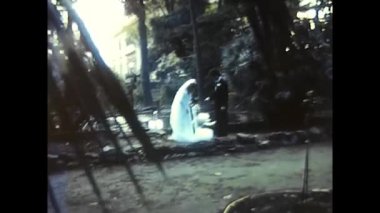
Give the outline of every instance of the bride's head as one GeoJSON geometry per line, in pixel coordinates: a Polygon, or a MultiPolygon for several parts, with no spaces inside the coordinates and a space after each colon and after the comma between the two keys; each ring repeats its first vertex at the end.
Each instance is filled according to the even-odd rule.
{"type": "Polygon", "coordinates": [[[187,87],[187,91],[192,97],[196,97],[197,95],[197,91],[196,84],[194,83],[192,84],[191,84],[187,87]]]}

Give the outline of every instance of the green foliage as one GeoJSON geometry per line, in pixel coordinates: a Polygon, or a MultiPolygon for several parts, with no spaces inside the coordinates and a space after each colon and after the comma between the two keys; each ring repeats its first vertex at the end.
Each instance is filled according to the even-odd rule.
{"type": "Polygon", "coordinates": [[[174,89],[176,88],[172,88],[166,85],[162,85],[160,89],[160,105],[163,106],[170,106],[175,96],[177,90],[174,89]]]}
{"type": "MultiPolygon", "coordinates": [[[[226,0],[222,10],[217,12],[217,3],[209,4],[204,7],[204,14],[198,18],[198,33],[204,71],[206,74],[208,68],[222,66],[222,71],[228,75],[231,91],[237,94],[238,99],[236,104],[251,111],[259,111],[273,118],[282,113],[289,113],[293,109],[298,109],[299,113],[303,114],[301,105],[305,92],[312,89],[325,96],[330,89],[328,81],[332,79],[331,32],[331,17],[328,13],[325,18],[326,22],[315,23],[315,29],[296,17],[297,12],[301,10],[307,10],[308,6],[300,8],[298,0],[282,1],[254,1],[245,0],[233,1],[226,0]],[[259,20],[259,25],[254,24],[254,17],[259,20]],[[280,2],[281,9],[275,6],[280,2]],[[277,13],[270,13],[272,9],[277,13]],[[256,17],[251,14],[260,15],[256,17]]],[[[160,89],[160,98],[161,104],[169,104],[183,81],[189,78],[194,69],[193,57],[192,33],[187,8],[187,0],[176,1],[176,10],[165,16],[156,17],[152,19],[151,29],[155,39],[150,51],[151,55],[150,62],[153,68],[153,73],[161,80],[163,85],[160,89]]]]}
{"type": "Polygon", "coordinates": [[[137,20],[136,20],[123,28],[123,33],[125,33],[126,37],[126,42],[129,43],[136,44],[140,41],[139,40],[138,23],[137,20]]]}
{"type": "Polygon", "coordinates": [[[128,15],[135,15],[139,16],[141,14],[141,10],[143,9],[140,4],[140,0],[124,0],[124,4],[125,14],[128,15]]]}
{"type": "Polygon", "coordinates": [[[174,51],[170,53],[162,55],[157,61],[156,69],[151,74],[156,75],[157,79],[161,82],[159,90],[160,98],[159,96],[160,105],[170,105],[177,91],[182,84],[187,80],[191,78],[190,74],[193,69],[193,64],[191,58],[180,58],[176,55],[174,51]]]}
{"type": "Polygon", "coordinates": [[[161,56],[158,60],[158,62],[157,67],[155,71],[159,72],[163,72],[178,70],[179,66],[179,64],[181,61],[182,60],[175,55],[174,51],[166,55],[161,56]]]}
{"type": "Polygon", "coordinates": [[[218,4],[216,3],[211,3],[207,5],[205,9],[205,13],[203,14],[207,15],[215,13],[218,11],[218,4]]]}

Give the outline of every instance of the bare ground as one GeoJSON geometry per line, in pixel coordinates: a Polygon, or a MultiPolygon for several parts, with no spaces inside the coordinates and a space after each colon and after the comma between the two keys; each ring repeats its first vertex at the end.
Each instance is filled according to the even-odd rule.
{"type": "MultiPolygon", "coordinates": [[[[117,166],[106,168],[96,168],[94,173],[104,197],[109,203],[113,213],[130,212],[143,213],[147,212],[162,213],[192,213],[197,212],[202,213],[217,212],[222,209],[232,200],[244,195],[286,189],[301,189],[305,152],[304,145],[267,150],[263,150],[251,153],[181,159],[181,160],[164,161],[164,167],[170,180],[165,180],[154,165],[142,164],[134,165],[133,169],[144,189],[144,193],[150,208],[144,208],[124,168],[117,166]]],[[[81,213],[97,213],[101,211],[91,187],[83,171],[68,171],[50,177],[64,212],[81,213]]],[[[310,145],[310,161],[309,188],[332,188],[332,142],[323,142],[310,145]]],[[[53,212],[50,207],[48,212],[53,212]]]]}

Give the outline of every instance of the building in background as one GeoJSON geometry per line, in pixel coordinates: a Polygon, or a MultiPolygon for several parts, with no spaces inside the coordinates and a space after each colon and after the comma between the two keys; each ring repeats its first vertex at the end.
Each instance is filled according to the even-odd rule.
{"type": "MultiPolygon", "coordinates": [[[[136,41],[132,41],[128,38],[128,34],[124,30],[115,36],[114,40],[117,45],[116,52],[112,61],[112,69],[120,78],[124,79],[128,76],[139,75],[140,73],[141,56],[140,53],[139,45],[136,41]]],[[[123,28],[124,29],[125,25],[123,28]]]]}

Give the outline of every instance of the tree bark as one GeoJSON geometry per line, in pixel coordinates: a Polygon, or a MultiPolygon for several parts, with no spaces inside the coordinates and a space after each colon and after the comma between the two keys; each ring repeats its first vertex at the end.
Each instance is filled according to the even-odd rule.
{"type": "Polygon", "coordinates": [[[150,76],[148,58],[147,37],[147,31],[145,23],[145,10],[144,5],[142,0],[140,0],[140,11],[138,15],[137,13],[138,19],[138,29],[140,38],[141,66],[142,85],[144,97],[144,105],[147,106],[151,106],[153,103],[151,92],[150,81],[150,76]]]}
{"type": "Polygon", "coordinates": [[[174,11],[175,0],[169,0],[170,2],[170,10],[173,11],[174,11]]]}
{"type": "Polygon", "coordinates": [[[201,61],[200,63],[201,57],[201,53],[199,49],[199,43],[198,39],[197,26],[195,12],[195,6],[193,0],[189,0],[191,20],[193,35],[193,47],[195,63],[195,74],[197,81],[198,94],[199,98],[199,103],[202,111],[202,109],[203,103],[205,98],[203,92],[203,73],[201,67],[201,61]]]}
{"type": "Polygon", "coordinates": [[[223,5],[223,0],[219,0],[218,3],[218,11],[220,11],[223,5]]]}
{"type": "Polygon", "coordinates": [[[169,15],[172,11],[173,13],[174,7],[174,0],[164,0],[165,4],[165,7],[169,15]]]}

